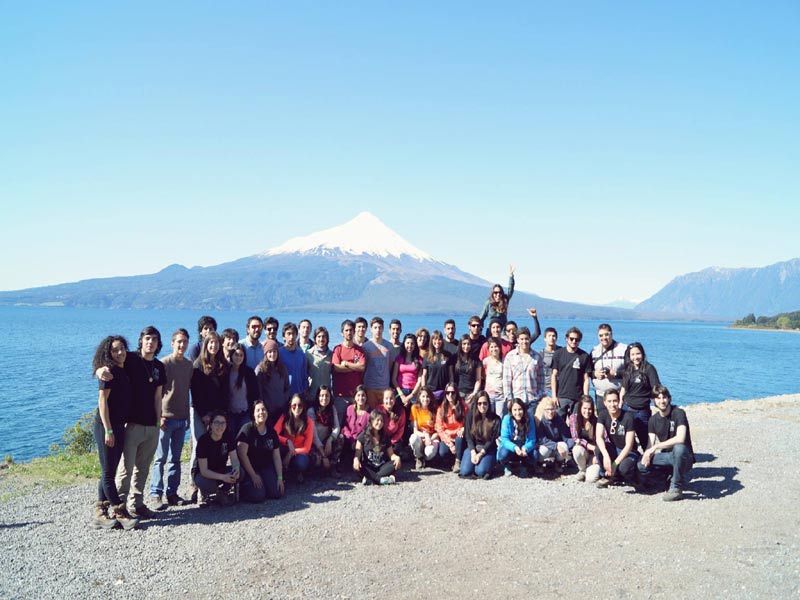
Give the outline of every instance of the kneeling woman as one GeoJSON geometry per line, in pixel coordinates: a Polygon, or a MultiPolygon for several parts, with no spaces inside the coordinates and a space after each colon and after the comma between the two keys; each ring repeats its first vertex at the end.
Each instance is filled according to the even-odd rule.
{"type": "Polygon", "coordinates": [[[495,414],[492,401],[486,391],[481,391],[473,402],[466,416],[464,431],[464,438],[468,447],[464,450],[459,473],[460,477],[470,477],[475,476],[488,480],[496,463],[496,441],[500,435],[500,418],[495,414]]]}
{"type": "Polygon", "coordinates": [[[353,467],[356,472],[364,477],[362,481],[366,486],[372,483],[384,485],[394,484],[396,480],[393,473],[400,468],[401,460],[399,456],[393,452],[392,445],[384,428],[384,415],[380,410],[376,409],[370,413],[369,424],[366,429],[357,439],[355,449],[355,456],[353,460],[353,467]]]}
{"type": "Polygon", "coordinates": [[[221,411],[212,411],[210,418],[210,429],[198,439],[196,450],[196,463],[192,473],[193,480],[200,492],[199,505],[207,505],[209,500],[215,500],[222,505],[228,505],[234,502],[229,493],[239,478],[239,464],[235,446],[232,437],[227,430],[227,420],[225,414],[221,411]]]}
{"type": "Polygon", "coordinates": [[[433,390],[425,386],[419,393],[419,402],[411,407],[412,432],[409,442],[416,460],[415,468],[419,469],[423,467],[426,460],[430,460],[436,457],[440,443],[438,434],[435,430],[435,410],[433,406],[433,390]]]}
{"type": "Polygon", "coordinates": [[[308,413],[314,425],[314,433],[315,463],[321,464],[325,472],[329,472],[335,476],[339,476],[339,463],[343,441],[337,412],[334,406],[330,388],[326,385],[320,385],[317,389],[315,406],[309,409],[308,413]]]}
{"type": "Polygon", "coordinates": [[[535,415],[536,433],[539,457],[539,462],[543,463],[549,459],[553,459],[557,470],[561,472],[569,459],[571,451],[575,443],[570,434],[569,429],[562,417],[557,413],[555,401],[551,398],[545,397],[538,404],[535,415]]]}
{"type": "Polygon", "coordinates": [[[314,435],[314,426],[312,421],[308,416],[304,401],[300,395],[294,394],[290,400],[289,410],[284,414],[280,416],[275,426],[281,446],[281,453],[283,457],[283,472],[293,471],[296,479],[300,483],[304,480],[304,474],[309,468],[311,464],[310,454],[314,435]]]}
{"type": "Polygon", "coordinates": [[[535,425],[530,422],[527,409],[523,401],[519,399],[514,399],[509,410],[509,414],[504,415],[501,425],[500,444],[497,455],[497,460],[504,468],[504,474],[509,477],[512,473],[510,468],[512,461],[522,463],[522,468],[519,473],[520,478],[527,476],[529,468],[534,469],[537,462],[535,425]]]}
{"type": "Polygon", "coordinates": [[[455,459],[452,471],[459,472],[461,464],[461,458],[465,444],[464,437],[465,420],[467,409],[463,401],[459,396],[454,384],[448,383],[445,390],[445,399],[436,411],[435,428],[441,441],[438,451],[439,457],[443,459],[452,455],[455,459]]]}
{"type": "Polygon", "coordinates": [[[244,472],[241,488],[242,499],[249,502],[262,502],[268,498],[275,499],[284,495],[283,467],[280,455],[280,443],[275,430],[267,426],[268,412],[265,404],[261,399],[254,403],[253,420],[242,427],[237,437],[237,453],[244,472]]]}

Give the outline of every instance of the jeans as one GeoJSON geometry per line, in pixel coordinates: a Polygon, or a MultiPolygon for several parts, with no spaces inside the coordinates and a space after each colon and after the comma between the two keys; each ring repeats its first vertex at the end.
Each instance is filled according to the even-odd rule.
{"type": "Polygon", "coordinates": [[[165,430],[160,430],[155,459],[151,471],[150,496],[160,496],[164,494],[163,473],[165,461],[169,460],[168,464],[166,496],[177,495],[181,473],[180,460],[188,425],[186,420],[178,419],[166,419],[165,424],[165,430]]]}
{"type": "Polygon", "coordinates": [[[511,451],[504,447],[500,446],[497,453],[497,461],[506,468],[512,461],[521,462],[525,467],[534,468],[538,459],[536,450],[526,456],[518,456],[515,452],[511,451]]]}
{"type": "Polygon", "coordinates": [[[642,409],[633,409],[625,405],[625,411],[630,413],[634,419],[634,428],[638,442],[642,449],[646,449],[649,445],[648,430],[648,423],[651,416],[651,410],[649,406],[642,409]]]}
{"type": "MultiPolygon", "coordinates": [[[[299,473],[304,473],[311,467],[311,458],[310,454],[295,454],[289,461],[288,468],[283,471],[293,471],[299,473]]],[[[282,458],[286,456],[288,449],[282,446],[281,451],[282,458]]]]}
{"type": "MultiPolygon", "coordinates": [[[[221,486],[225,486],[226,489],[230,489],[232,484],[226,484],[219,480],[204,477],[198,470],[194,475],[193,478],[195,485],[206,495],[216,494],[220,489],[221,486]]],[[[233,471],[232,467],[226,467],[225,474],[230,473],[233,471]]]]}
{"type": "Polygon", "coordinates": [[[651,475],[654,469],[672,469],[672,480],[670,486],[670,491],[683,490],[688,482],[687,474],[691,468],[693,463],[693,457],[689,452],[688,447],[684,444],[677,444],[669,451],[659,452],[653,453],[651,464],[646,468],[640,461],[637,465],[638,471],[646,478],[651,475]]]}
{"type": "Polygon", "coordinates": [[[190,471],[195,469],[196,461],[196,448],[198,439],[207,432],[207,428],[202,420],[202,416],[192,407],[190,410],[190,422],[192,446],[190,462],[190,471]]]}
{"type": "Polygon", "coordinates": [[[241,498],[245,501],[253,503],[258,503],[262,502],[268,498],[272,499],[276,499],[280,497],[278,486],[277,474],[273,465],[270,465],[255,472],[261,477],[263,484],[261,488],[256,487],[246,471],[242,471],[243,478],[240,489],[241,498]]]}
{"type": "MultiPolygon", "coordinates": [[[[616,473],[621,476],[623,480],[629,483],[638,483],[638,474],[636,466],[640,456],[636,451],[631,451],[628,455],[617,467],[616,473]]],[[[606,448],[613,462],[617,457],[621,451],[612,444],[606,444],[606,448]]],[[[603,457],[598,445],[595,452],[600,468],[601,475],[604,472],[603,457]]],[[[610,474],[605,472],[604,477],[610,477],[610,474]]]]}
{"type": "Polygon", "coordinates": [[[125,440],[125,428],[123,423],[112,425],[115,441],[114,447],[105,446],[105,429],[99,415],[96,413],[93,431],[95,441],[98,451],[98,455],[101,471],[101,475],[98,485],[98,501],[107,501],[114,506],[121,503],[115,480],[115,475],[122,456],[125,440]]]}
{"type": "Polygon", "coordinates": [[[251,421],[252,413],[247,411],[244,411],[240,413],[232,413],[228,414],[228,422],[227,429],[235,440],[239,432],[244,425],[251,421]]]}
{"type": "Polygon", "coordinates": [[[462,455],[461,465],[459,473],[461,477],[468,477],[474,475],[480,478],[483,478],[491,473],[496,463],[496,454],[492,452],[485,454],[480,460],[477,465],[472,463],[470,448],[466,448],[462,455]]]}
{"type": "Polygon", "coordinates": [[[341,427],[344,427],[346,420],[346,410],[349,405],[353,403],[353,397],[337,396],[334,399],[334,407],[337,412],[338,419],[341,427]]]}
{"type": "Polygon", "coordinates": [[[463,451],[466,444],[463,436],[458,436],[454,438],[455,454],[451,451],[447,444],[440,442],[438,449],[438,454],[439,458],[445,458],[449,456],[454,456],[459,459],[463,455],[463,451]]]}

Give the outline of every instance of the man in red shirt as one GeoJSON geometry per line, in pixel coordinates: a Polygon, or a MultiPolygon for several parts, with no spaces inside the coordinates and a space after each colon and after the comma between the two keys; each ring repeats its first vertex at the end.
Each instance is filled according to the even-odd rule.
{"type": "Polygon", "coordinates": [[[343,321],[341,328],[343,342],[334,348],[332,360],[333,374],[334,403],[338,414],[340,423],[344,423],[347,406],[353,402],[354,391],[357,386],[362,384],[366,365],[365,354],[362,348],[354,343],[355,324],[350,319],[343,321]]]}

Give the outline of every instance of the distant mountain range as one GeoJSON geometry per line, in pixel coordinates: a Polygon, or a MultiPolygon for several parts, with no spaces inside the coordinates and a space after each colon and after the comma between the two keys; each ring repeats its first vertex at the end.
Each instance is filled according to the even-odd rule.
{"type": "MultiPolygon", "coordinates": [[[[363,212],[347,223],[289,241],[261,254],[214,266],[189,268],[175,264],[153,274],[85,280],[78,282],[0,293],[0,304],[57,305],[81,307],[151,309],[156,308],[183,308],[207,311],[220,310],[282,310],[324,312],[374,312],[378,314],[465,314],[478,312],[486,300],[491,283],[434,258],[406,241],[370,213],[363,212]]],[[[527,307],[534,307],[550,318],[627,319],[635,317],[631,310],[564,302],[516,291],[511,306],[511,315],[523,315],[527,307]]]]}
{"type": "Polygon", "coordinates": [[[757,268],[725,268],[711,267],[698,272],[682,275],[674,279],[657,293],[635,307],[635,311],[641,315],[654,314],[660,315],[671,314],[678,317],[713,316],[725,319],[741,318],[750,312],[756,315],[773,315],[800,309],[800,257],[791,260],[757,268]]]}

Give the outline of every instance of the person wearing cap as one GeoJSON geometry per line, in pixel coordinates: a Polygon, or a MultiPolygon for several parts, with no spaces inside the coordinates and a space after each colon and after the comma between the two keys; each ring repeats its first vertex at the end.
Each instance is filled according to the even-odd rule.
{"type": "Polygon", "coordinates": [[[269,338],[263,343],[264,357],[255,370],[259,388],[260,397],[264,402],[268,411],[268,426],[273,428],[279,417],[287,411],[289,402],[289,378],[287,370],[280,359],[278,342],[269,338]]]}

